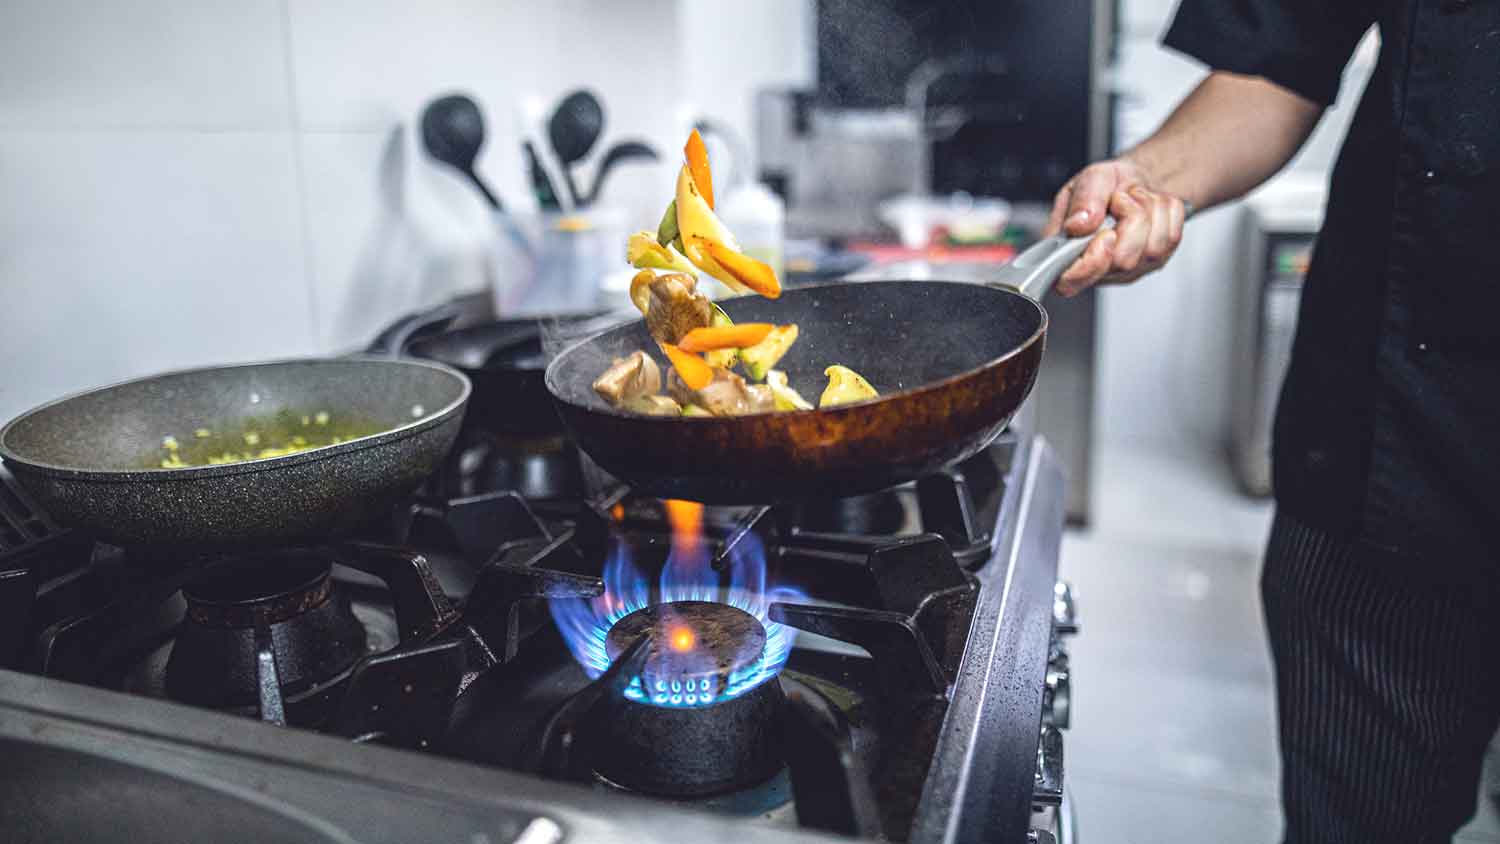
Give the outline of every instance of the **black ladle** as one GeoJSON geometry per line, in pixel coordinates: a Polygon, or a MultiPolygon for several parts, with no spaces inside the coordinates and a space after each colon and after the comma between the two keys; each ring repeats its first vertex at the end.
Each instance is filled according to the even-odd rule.
{"type": "Polygon", "coordinates": [[[454,94],[435,99],[424,109],[421,120],[422,138],[428,153],[435,159],[452,167],[470,180],[494,210],[503,210],[502,204],[474,170],[474,162],[485,140],[485,130],[483,117],[476,103],[469,97],[459,94],[454,94]]]}
{"type": "Polygon", "coordinates": [[[659,160],[659,154],[647,144],[636,141],[626,141],[615,144],[607,150],[598,167],[591,187],[584,202],[591,204],[597,199],[607,176],[616,165],[622,162],[635,159],[651,161],[659,160]]]}
{"type": "Polygon", "coordinates": [[[592,91],[580,90],[570,94],[560,103],[548,122],[548,133],[550,142],[560,162],[565,185],[576,206],[581,205],[583,198],[577,188],[571,173],[571,166],[585,157],[593,147],[602,133],[604,121],[602,105],[592,91]]]}

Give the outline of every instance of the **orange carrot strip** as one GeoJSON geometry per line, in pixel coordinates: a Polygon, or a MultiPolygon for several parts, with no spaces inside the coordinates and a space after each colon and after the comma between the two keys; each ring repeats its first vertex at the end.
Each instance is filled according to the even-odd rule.
{"type": "Polygon", "coordinates": [[[705,247],[713,260],[737,281],[757,293],[771,299],[780,298],[781,286],[772,269],[766,264],[749,256],[734,251],[718,241],[699,238],[699,242],[705,247]]]}
{"type": "Polygon", "coordinates": [[[764,340],[774,328],[772,324],[758,323],[746,323],[729,326],[704,327],[691,330],[679,340],[678,347],[683,351],[697,353],[729,348],[743,348],[756,345],[764,340]]]}
{"type": "Polygon", "coordinates": [[[676,371],[686,385],[693,390],[701,390],[712,382],[714,375],[713,368],[698,356],[683,350],[673,344],[661,343],[662,347],[676,371]]]}
{"type": "Polygon", "coordinates": [[[685,146],[684,151],[693,181],[710,209],[714,207],[714,195],[709,162],[706,147],[697,129],[693,129],[685,146]]]}

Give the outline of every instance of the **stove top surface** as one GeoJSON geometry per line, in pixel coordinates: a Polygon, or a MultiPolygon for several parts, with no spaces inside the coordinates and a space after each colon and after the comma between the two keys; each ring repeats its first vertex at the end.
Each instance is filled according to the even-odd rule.
{"type": "Polygon", "coordinates": [[[307,548],[176,562],[89,543],[45,521],[13,488],[0,488],[11,532],[0,545],[0,666],[0,737],[30,773],[1,775],[0,821],[8,828],[88,836],[96,817],[188,834],[174,806],[203,805],[194,821],[261,841],[442,839],[535,842],[681,836],[686,830],[785,839],[807,830],[900,840],[978,840],[1004,826],[1024,840],[1031,803],[1061,512],[1061,478],[1044,442],[1010,436],[954,470],[876,496],[773,507],[686,509],[593,483],[556,445],[508,455],[494,443],[472,444],[405,506],[355,539],[307,548]],[[62,809],[82,793],[99,795],[101,815],[62,809]],[[1026,679],[999,684],[996,671],[1026,679]]]}

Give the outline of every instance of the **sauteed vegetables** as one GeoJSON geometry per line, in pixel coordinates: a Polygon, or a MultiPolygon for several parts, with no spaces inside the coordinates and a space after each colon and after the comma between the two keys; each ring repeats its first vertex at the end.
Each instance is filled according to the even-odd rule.
{"type": "MultiPolygon", "coordinates": [[[[643,350],[617,360],[593,382],[593,389],[610,404],[628,411],[650,415],[729,415],[814,409],[790,384],[786,374],[774,368],[798,339],[797,324],[735,323],[697,288],[698,272],[706,272],[740,294],[754,293],[773,299],[780,297],[780,282],[768,265],[742,253],[733,236],[713,212],[714,200],[708,157],[699,133],[694,129],[685,147],[685,161],[678,175],[675,198],[666,209],[656,233],[639,232],[629,237],[626,253],[628,261],[641,271],[631,281],[630,296],[671,367],[664,382],[654,360],[643,350]],[[664,385],[668,396],[658,394],[664,385]],[[743,368],[745,377],[733,370],[743,368]]],[[[825,407],[877,398],[878,393],[865,379],[841,364],[826,369],[829,381],[818,402],[825,407]]]]}

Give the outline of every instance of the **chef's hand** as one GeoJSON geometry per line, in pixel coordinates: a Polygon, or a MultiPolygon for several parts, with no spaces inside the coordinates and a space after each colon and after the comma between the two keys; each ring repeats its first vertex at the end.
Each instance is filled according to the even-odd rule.
{"type": "Polygon", "coordinates": [[[1153,189],[1147,172],[1126,157],[1096,163],[1079,172],[1058,192],[1044,236],[1064,231],[1071,236],[1083,236],[1097,231],[1107,215],[1116,218],[1115,228],[1097,233],[1082,256],[1063,273],[1055,287],[1063,296],[1072,296],[1097,283],[1128,283],[1161,267],[1175,251],[1181,239],[1186,214],[1183,200],[1153,189]]]}

